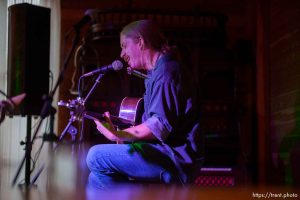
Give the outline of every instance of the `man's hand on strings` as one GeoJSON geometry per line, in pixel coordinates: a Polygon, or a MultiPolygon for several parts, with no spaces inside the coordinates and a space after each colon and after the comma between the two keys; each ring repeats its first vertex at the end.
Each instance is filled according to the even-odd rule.
{"type": "Polygon", "coordinates": [[[97,130],[101,133],[108,139],[112,141],[116,141],[118,143],[122,143],[120,139],[117,135],[117,132],[110,118],[110,114],[109,112],[105,112],[104,114],[105,122],[100,122],[100,121],[95,119],[94,121],[97,127],[97,130]]]}

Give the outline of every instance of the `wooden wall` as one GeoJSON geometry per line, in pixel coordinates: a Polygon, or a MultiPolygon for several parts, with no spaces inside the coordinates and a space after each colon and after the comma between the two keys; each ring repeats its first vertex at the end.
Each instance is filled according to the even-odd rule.
{"type": "MultiPolygon", "coordinates": [[[[300,21],[296,19],[300,19],[300,1],[285,1],[275,0],[270,2],[270,27],[269,38],[270,66],[270,134],[268,138],[269,144],[270,162],[269,167],[275,171],[277,181],[283,182],[288,184],[292,184],[294,180],[292,174],[291,167],[290,154],[296,145],[300,146],[300,67],[300,21]]],[[[275,176],[269,176],[272,180],[275,176]]]]}
{"type": "Polygon", "coordinates": [[[256,73],[257,79],[256,83],[257,93],[256,100],[257,122],[257,135],[255,140],[257,141],[257,166],[259,177],[258,182],[263,184],[280,185],[292,185],[299,184],[299,163],[294,159],[299,160],[299,152],[295,149],[299,149],[299,81],[299,45],[300,37],[299,30],[300,24],[298,20],[300,12],[300,6],[299,2],[293,1],[281,1],[277,0],[267,1],[258,1],[257,6],[257,49],[256,47],[257,63],[256,73]]]}

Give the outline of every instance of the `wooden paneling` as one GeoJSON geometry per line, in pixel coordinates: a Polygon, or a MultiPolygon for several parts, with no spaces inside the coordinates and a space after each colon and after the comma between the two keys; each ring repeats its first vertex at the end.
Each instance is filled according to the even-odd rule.
{"type": "MultiPolygon", "coordinates": [[[[269,142],[270,153],[272,157],[270,165],[274,171],[283,171],[284,173],[277,177],[282,183],[293,184],[293,179],[290,169],[292,163],[290,163],[290,153],[295,145],[299,145],[300,139],[300,87],[299,89],[300,81],[300,30],[299,32],[300,24],[300,11],[300,1],[284,1],[276,0],[270,2],[270,42],[269,46],[270,56],[270,116],[271,116],[269,142]]],[[[269,179],[273,179],[271,175],[269,179]]]]}

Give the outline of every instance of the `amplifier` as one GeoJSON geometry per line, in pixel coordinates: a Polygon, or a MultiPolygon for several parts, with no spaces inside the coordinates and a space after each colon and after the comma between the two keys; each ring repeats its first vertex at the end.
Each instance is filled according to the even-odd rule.
{"type": "Polygon", "coordinates": [[[235,179],[234,175],[233,170],[232,168],[221,167],[215,168],[217,167],[204,167],[200,169],[199,175],[195,178],[194,183],[194,185],[199,186],[223,186],[230,187],[235,186],[235,179]]]}

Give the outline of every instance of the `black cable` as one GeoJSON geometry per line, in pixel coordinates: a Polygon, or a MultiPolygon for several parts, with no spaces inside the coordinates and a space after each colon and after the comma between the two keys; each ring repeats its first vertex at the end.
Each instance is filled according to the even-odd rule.
{"type": "Polygon", "coordinates": [[[39,157],[44,144],[44,140],[42,140],[42,142],[39,148],[35,154],[34,158],[32,160],[33,165],[31,171],[31,173],[34,171],[36,163],[37,163],[39,157]]]}
{"type": "Polygon", "coordinates": [[[7,98],[8,98],[7,94],[5,93],[1,90],[0,89],[0,93],[7,98]]]}

